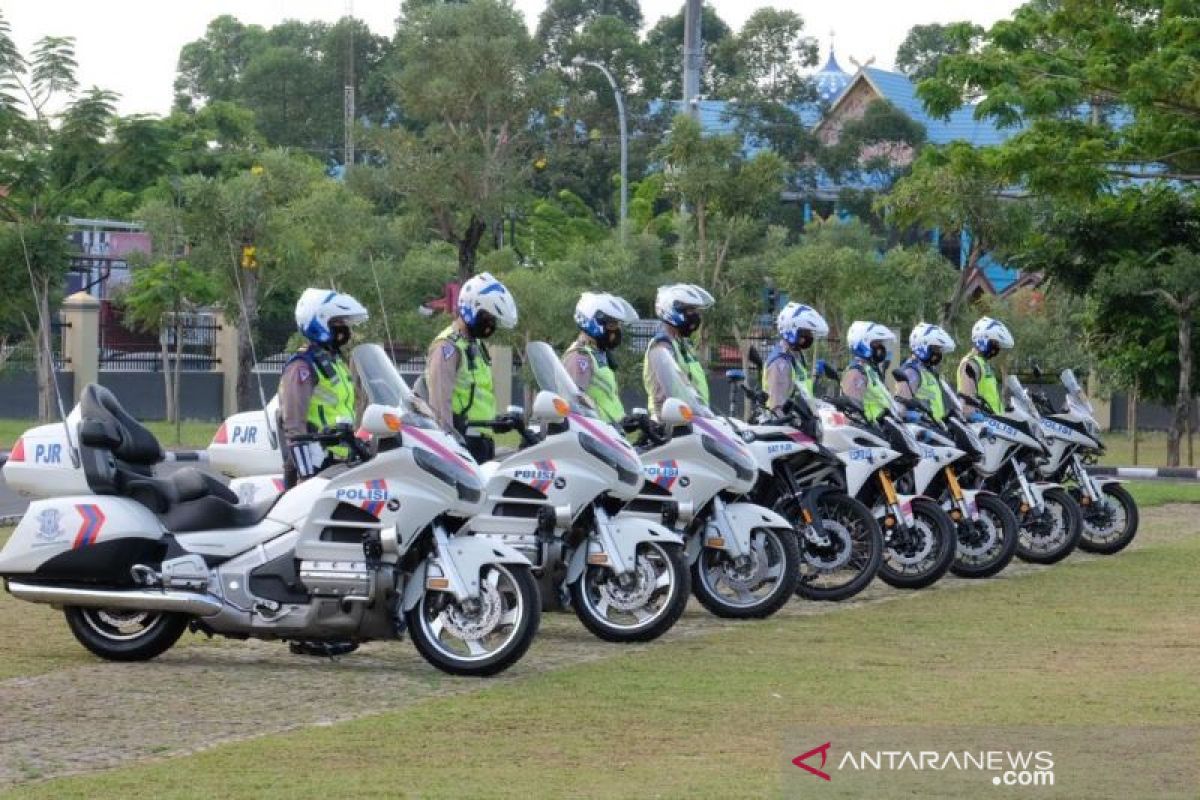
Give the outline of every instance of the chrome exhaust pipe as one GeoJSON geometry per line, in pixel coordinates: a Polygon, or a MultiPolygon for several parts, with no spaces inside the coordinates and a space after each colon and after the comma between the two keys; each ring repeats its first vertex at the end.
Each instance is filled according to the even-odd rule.
{"type": "Polygon", "coordinates": [[[8,580],[7,589],[13,597],[30,602],[60,606],[74,606],[92,608],[112,608],[175,612],[204,617],[216,615],[222,611],[223,603],[215,597],[188,592],[146,589],[130,590],[110,590],[73,588],[24,583],[8,580]]]}

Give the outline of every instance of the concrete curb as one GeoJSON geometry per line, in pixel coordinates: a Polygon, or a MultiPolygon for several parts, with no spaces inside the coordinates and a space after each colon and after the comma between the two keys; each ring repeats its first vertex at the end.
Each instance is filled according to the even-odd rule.
{"type": "Polygon", "coordinates": [[[1160,480],[1191,481],[1200,480],[1200,469],[1192,467],[1132,467],[1088,466],[1088,472],[1096,476],[1143,480],[1160,480]]]}

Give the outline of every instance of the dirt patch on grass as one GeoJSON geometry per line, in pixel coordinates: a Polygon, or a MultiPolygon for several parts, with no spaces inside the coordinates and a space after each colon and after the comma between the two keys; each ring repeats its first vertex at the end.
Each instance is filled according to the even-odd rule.
{"type": "MultiPolygon", "coordinates": [[[[190,640],[153,662],[127,666],[68,656],[44,673],[0,680],[0,706],[5,712],[0,730],[0,786],[193,752],[225,742],[395,710],[435,697],[472,691],[501,682],[517,682],[533,674],[644,649],[655,644],[624,647],[606,644],[589,635],[570,614],[547,614],[539,637],[522,663],[499,678],[484,680],[446,677],[425,664],[408,642],[368,644],[351,656],[335,661],[291,656],[283,643],[190,640]]],[[[1146,510],[1134,549],[1157,546],[1196,534],[1195,506],[1165,506],[1146,510]]],[[[778,615],[785,618],[837,613],[868,604],[895,602],[919,595],[899,592],[877,582],[855,600],[844,604],[792,603],[778,615]]],[[[1045,567],[1016,562],[998,578],[980,583],[948,578],[919,594],[964,591],[977,585],[1011,581],[1040,570],[1072,568],[1101,558],[1078,553],[1059,566],[1045,567]]],[[[666,640],[700,637],[735,625],[712,617],[694,603],[666,640]]],[[[7,641],[31,633],[15,616],[29,607],[9,601],[0,617],[0,633],[7,641]]],[[[66,625],[53,614],[39,616],[40,631],[58,647],[66,625]]],[[[37,649],[37,640],[21,647],[37,649]]]]}

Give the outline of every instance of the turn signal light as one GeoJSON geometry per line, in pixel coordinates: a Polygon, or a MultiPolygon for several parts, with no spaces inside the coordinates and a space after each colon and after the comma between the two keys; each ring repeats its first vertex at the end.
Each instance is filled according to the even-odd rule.
{"type": "Polygon", "coordinates": [[[588,564],[592,565],[605,566],[609,565],[609,559],[606,553],[593,553],[588,555],[587,560],[588,564]]]}
{"type": "Polygon", "coordinates": [[[895,517],[888,515],[884,520],[884,526],[888,528],[894,527],[896,523],[895,517]]]}
{"type": "Polygon", "coordinates": [[[724,549],[726,545],[725,540],[721,537],[713,537],[707,539],[705,543],[708,547],[720,549],[724,549]]]}
{"type": "Polygon", "coordinates": [[[441,590],[448,590],[450,586],[450,581],[446,578],[432,577],[427,579],[426,584],[426,589],[441,590]]]}
{"type": "Polygon", "coordinates": [[[805,524],[813,524],[814,519],[811,513],[806,507],[801,510],[801,516],[805,524]]]}
{"type": "Polygon", "coordinates": [[[562,417],[566,417],[570,410],[570,406],[565,400],[560,397],[555,397],[552,403],[557,414],[562,417]]]}
{"type": "Polygon", "coordinates": [[[386,412],[383,415],[383,420],[388,429],[393,432],[399,432],[402,427],[402,422],[400,417],[394,413],[386,412]]]}
{"type": "Polygon", "coordinates": [[[682,418],[686,423],[690,423],[694,417],[694,411],[687,405],[681,405],[680,410],[682,418]]]}
{"type": "Polygon", "coordinates": [[[956,522],[962,520],[962,515],[960,511],[956,509],[956,510],[951,511],[950,515],[952,519],[956,522]]]}
{"type": "Polygon", "coordinates": [[[1020,509],[1021,513],[1026,513],[1030,510],[1030,506],[1025,503],[1020,504],[1020,509]]]}
{"type": "Polygon", "coordinates": [[[1080,505],[1090,505],[1092,501],[1090,497],[1082,496],[1080,499],[1080,505]]]}

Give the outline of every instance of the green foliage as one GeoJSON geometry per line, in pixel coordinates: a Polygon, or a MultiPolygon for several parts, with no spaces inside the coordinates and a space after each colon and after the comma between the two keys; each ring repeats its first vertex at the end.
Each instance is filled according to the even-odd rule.
{"type": "Polygon", "coordinates": [[[896,69],[916,82],[933,77],[937,72],[938,65],[945,56],[974,52],[980,45],[984,32],[983,27],[967,22],[916,24],[909,32],[897,50],[895,61],[896,69]]]}
{"type": "Polygon", "coordinates": [[[217,300],[217,291],[206,273],[193,267],[185,260],[163,260],[134,270],[128,286],[119,297],[120,303],[124,310],[124,317],[141,330],[156,333],[160,330],[165,314],[176,312],[188,312],[217,300]]]}
{"type": "Polygon", "coordinates": [[[540,200],[535,202],[527,223],[533,237],[529,249],[529,256],[541,261],[563,258],[567,251],[581,243],[596,243],[607,237],[608,231],[598,223],[592,212],[580,198],[569,191],[564,190],[558,194],[556,201],[540,200]]]}

